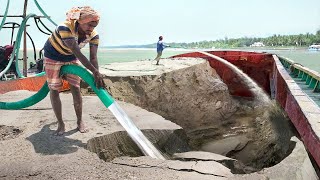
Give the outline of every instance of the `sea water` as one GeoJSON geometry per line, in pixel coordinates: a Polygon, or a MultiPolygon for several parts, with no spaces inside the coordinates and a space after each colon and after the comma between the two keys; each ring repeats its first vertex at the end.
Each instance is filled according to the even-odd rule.
{"type": "Polygon", "coordinates": [[[269,98],[263,90],[246,74],[237,67],[231,63],[226,60],[219,57],[206,52],[204,52],[198,51],[201,53],[213,58],[218,61],[223,63],[232,69],[241,79],[242,80],[247,84],[257,100],[263,105],[269,105],[271,102],[270,98],[269,98]]]}
{"type": "MultiPolygon", "coordinates": [[[[100,47],[97,54],[99,63],[99,65],[103,65],[108,64],[114,62],[127,62],[141,60],[151,60],[155,58],[157,54],[155,49],[151,48],[138,48],[134,49],[132,48],[122,49],[118,48],[113,49],[100,47]]],[[[316,71],[320,72],[320,52],[312,52],[305,50],[265,50],[260,48],[258,49],[239,49],[237,50],[264,52],[272,53],[281,56],[287,57],[293,60],[294,62],[302,64],[304,66],[316,71]]],[[[166,58],[175,55],[184,53],[197,51],[197,49],[182,49],[168,48],[163,51],[162,57],[166,58]]],[[[30,62],[34,62],[34,54],[32,49],[28,49],[28,67],[30,62]]],[[[85,48],[81,50],[85,55],[85,56],[89,58],[89,49],[85,48]]],[[[22,69],[22,61],[19,61],[20,69],[22,69]]],[[[19,58],[22,58],[22,51],[19,52],[19,58]]],[[[36,53],[38,56],[38,51],[36,53]]]]}

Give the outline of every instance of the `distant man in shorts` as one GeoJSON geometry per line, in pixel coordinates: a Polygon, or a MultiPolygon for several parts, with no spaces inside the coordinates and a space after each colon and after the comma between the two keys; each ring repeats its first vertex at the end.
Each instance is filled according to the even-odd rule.
{"type": "Polygon", "coordinates": [[[169,47],[170,47],[169,45],[165,45],[163,42],[163,36],[159,36],[159,39],[157,43],[157,55],[155,59],[153,59],[157,61],[156,65],[159,65],[159,62],[162,55],[162,53],[164,49],[164,48],[169,47]]]}

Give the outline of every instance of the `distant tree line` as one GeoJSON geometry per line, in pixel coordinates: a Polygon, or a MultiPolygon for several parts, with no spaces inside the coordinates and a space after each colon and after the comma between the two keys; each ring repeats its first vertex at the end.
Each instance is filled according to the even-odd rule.
{"type": "MultiPolygon", "coordinates": [[[[308,33],[304,34],[294,35],[274,35],[269,37],[263,38],[251,38],[247,37],[237,38],[230,38],[221,39],[213,41],[205,41],[186,43],[168,43],[171,47],[180,48],[228,48],[247,47],[251,47],[249,46],[256,42],[261,42],[266,46],[274,47],[289,46],[303,47],[308,46],[312,44],[320,44],[320,30],[319,30],[314,34],[308,33]]],[[[144,47],[155,47],[155,43],[151,45],[147,45],[144,47]]]]}
{"type": "MultiPolygon", "coordinates": [[[[274,47],[283,47],[281,46],[290,47],[294,46],[297,47],[304,47],[309,46],[313,44],[320,44],[320,29],[314,34],[310,33],[295,35],[274,35],[269,37],[263,38],[255,38],[257,37],[252,38],[248,37],[236,38],[226,38],[213,41],[203,41],[187,43],[165,43],[174,48],[232,48],[249,47],[256,42],[262,42],[265,46],[274,47]]],[[[140,45],[133,45],[111,46],[107,46],[114,48],[156,48],[156,43],[152,44],[140,45]]]]}

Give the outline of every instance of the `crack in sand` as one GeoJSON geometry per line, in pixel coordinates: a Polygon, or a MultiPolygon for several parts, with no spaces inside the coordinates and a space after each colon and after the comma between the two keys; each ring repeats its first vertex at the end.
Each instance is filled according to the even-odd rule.
{"type": "Polygon", "coordinates": [[[205,173],[194,169],[192,168],[198,164],[197,160],[196,162],[195,160],[195,164],[190,167],[190,169],[183,169],[185,168],[179,169],[171,168],[167,166],[157,166],[162,164],[167,165],[165,162],[161,163],[157,165],[152,165],[144,164],[134,165],[123,163],[110,162],[113,164],[121,165],[130,167],[147,168],[157,168],[168,169],[176,171],[185,172],[195,172],[199,174],[205,175],[209,175],[217,177],[226,177],[228,176],[216,175],[218,174],[205,173]]]}

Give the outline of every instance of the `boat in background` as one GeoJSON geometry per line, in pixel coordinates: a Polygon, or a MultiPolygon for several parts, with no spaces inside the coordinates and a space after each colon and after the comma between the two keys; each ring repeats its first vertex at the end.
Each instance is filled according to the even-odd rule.
{"type": "Polygon", "coordinates": [[[320,44],[312,44],[314,45],[310,45],[308,48],[309,51],[320,51],[320,44]]]}

